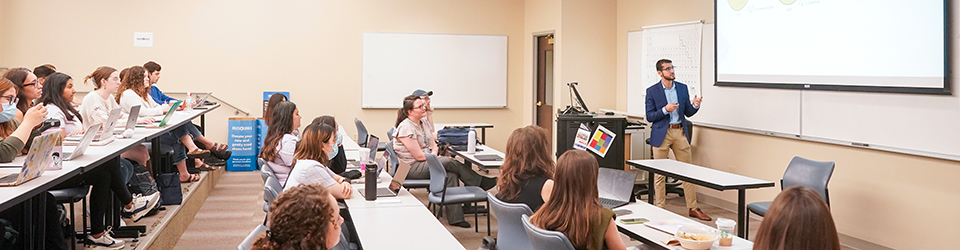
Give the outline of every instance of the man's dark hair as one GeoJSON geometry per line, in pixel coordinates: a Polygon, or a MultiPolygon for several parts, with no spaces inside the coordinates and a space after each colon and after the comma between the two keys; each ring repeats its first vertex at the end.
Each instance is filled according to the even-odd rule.
{"type": "Polygon", "coordinates": [[[657,71],[662,71],[663,69],[663,64],[668,63],[672,63],[672,61],[668,59],[661,59],[659,60],[658,60],[655,66],[657,71]]]}
{"type": "Polygon", "coordinates": [[[149,72],[147,73],[152,73],[157,71],[161,71],[161,66],[157,63],[153,61],[148,61],[148,62],[143,65],[143,67],[149,72]]]}
{"type": "Polygon", "coordinates": [[[48,76],[51,74],[56,72],[55,68],[51,68],[52,65],[46,64],[45,65],[37,66],[33,71],[35,75],[39,78],[43,78],[48,76]]]}

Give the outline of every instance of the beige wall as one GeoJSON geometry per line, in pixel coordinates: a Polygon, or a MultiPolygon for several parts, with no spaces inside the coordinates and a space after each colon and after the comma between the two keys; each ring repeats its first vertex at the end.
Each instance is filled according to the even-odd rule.
{"type": "MultiPolygon", "coordinates": [[[[487,137],[492,146],[502,148],[511,129],[524,123],[522,103],[525,95],[523,80],[524,2],[509,0],[488,1],[484,0],[456,1],[435,0],[317,1],[285,1],[281,4],[269,1],[78,1],[70,2],[43,0],[39,1],[8,1],[1,11],[6,34],[0,39],[5,45],[0,49],[3,65],[32,67],[50,62],[75,78],[81,78],[98,66],[105,65],[122,68],[154,59],[164,67],[159,87],[166,91],[215,91],[215,95],[259,117],[261,110],[261,91],[290,91],[306,122],[322,114],[334,114],[351,136],[356,134],[353,117],[363,120],[369,131],[382,137],[395,121],[396,110],[360,108],[361,48],[362,32],[389,32],[508,35],[508,68],[507,109],[437,110],[435,120],[439,122],[489,122],[496,126],[487,137]],[[150,48],[132,47],[132,33],[136,31],[155,32],[155,46],[150,48]],[[43,18],[37,18],[38,10],[44,10],[43,18]]],[[[226,117],[233,116],[233,109],[224,108],[207,117],[213,128],[208,135],[219,141],[225,141],[226,117]]],[[[470,94],[466,93],[435,93],[439,95],[470,94]]],[[[79,86],[80,91],[89,90],[91,86],[79,86]]]]}
{"type": "MultiPolygon", "coordinates": [[[[742,175],[778,182],[792,157],[799,156],[821,161],[835,161],[837,165],[829,186],[832,213],[840,233],[876,244],[897,249],[940,249],[955,240],[949,235],[960,235],[960,215],[951,211],[960,206],[960,186],[954,184],[960,173],[960,162],[943,160],[886,152],[707,128],[697,128],[694,133],[693,161],[698,164],[742,175]]],[[[618,2],[617,49],[617,91],[624,93],[626,89],[626,32],[638,30],[643,26],[697,20],[714,22],[713,1],[706,0],[688,1],[648,1],[622,0],[618,2]]],[[[772,200],[779,192],[779,186],[771,188],[748,191],[747,202],[772,200]]],[[[719,192],[701,187],[702,198],[716,197],[728,205],[737,203],[736,191],[719,192]]],[[[617,101],[617,108],[626,110],[626,95],[621,93],[617,101]]],[[[703,105],[711,105],[708,96],[703,105]]],[[[858,242],[844,241],[850,245],[858,242]]],[[[891,132],[897,129],[891,126],[891,132]]]]}
{"type": "Polygon", "coordinates": [[[563,60],[560,64],[563,70],[555,84],[555,107],[562,109],[570,103],[568,82],[579,82],[577,88],[588,108],[592,111],[597,111],[601,108],[611,109],[616,107],[615,87],[616,75],[616,53],[614,49],[616,44],[616,28],[617,22],[616,1],[608,0],[595,1],[565,0],[562,5],[562,27],[563,35],[559,40],[560,48],[563,52],[563,60]]]}
{"type": "MultiPolygon", "coordinates": [[[[524,46],[524,61],[522,66],[524,74],[523,82],[524,87],[523,116],[523,125],[532,124],[536,124],[534,108],[536,89],[535,79],[536,48],[534,36],[553,33],[555,36],[555,40],[559,42],[561,34],[561,5],[560,1],[552,0],[528,0],[524,2],[524,32],[523,36],[524,46]]],[[[559,79],[558,75],[561,70],[561,51],[558,50],[559,45],[555,43],[554,52],[554,75],[554,79],[559,79]]]]}

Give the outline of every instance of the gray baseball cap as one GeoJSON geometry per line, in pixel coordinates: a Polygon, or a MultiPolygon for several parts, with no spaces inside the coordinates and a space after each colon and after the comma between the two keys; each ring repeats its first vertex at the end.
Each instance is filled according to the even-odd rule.
{"type": "Polygon", "coordinates": [[[427,91],[420,89],[416,89],[412,94],[412,95],[419,96],[428,95],[426,96],[431,96],[433,95],[433,91],[427,91]]]}

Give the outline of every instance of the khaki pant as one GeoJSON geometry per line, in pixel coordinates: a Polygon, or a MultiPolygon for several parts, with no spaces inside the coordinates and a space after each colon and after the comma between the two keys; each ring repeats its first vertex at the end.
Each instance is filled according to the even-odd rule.
{"type": "MultiPolygon", "coordinates": [[[[653,147],[653,155],[655,159],[668,159],[670,150],[672,148],[677,161],[691,163],[691,148],[682,128],[669,128],[663,142],[660,147],[653,147]]],[[[666,177],[662,175],[654,174],[655,195],[654,204],[659,207],[663,207],[665,203],[665,185],[666,177]]],[[[687,208],[693,209],[698,207],[695,185],[684,181],[682,185],[687,208]]]]}

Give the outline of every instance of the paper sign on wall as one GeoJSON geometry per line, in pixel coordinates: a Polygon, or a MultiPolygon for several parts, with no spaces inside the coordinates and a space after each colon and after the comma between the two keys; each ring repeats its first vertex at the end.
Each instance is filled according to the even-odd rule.
{"type": "Polygon", "coordinates": [[[134,32],[133,46],[138,47],[152,47],[153,45],[154,37],[152,32],[134,32]]]}

